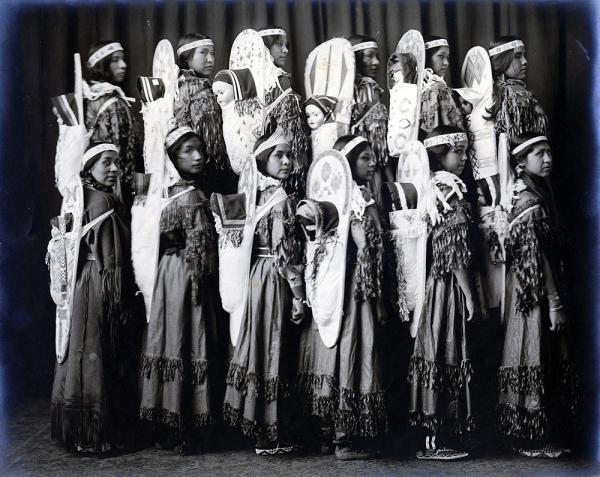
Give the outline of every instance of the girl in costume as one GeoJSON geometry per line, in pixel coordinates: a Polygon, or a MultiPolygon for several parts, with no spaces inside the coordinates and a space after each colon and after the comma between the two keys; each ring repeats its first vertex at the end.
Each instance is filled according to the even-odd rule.
{"type": "MultiPolygon", "coordinates": [[[[321,427],[321,440],[325,451],[334,437],[336,458],[343,460],[367,459],[373,457],[377,439],[382,437],[387,427],[384,391],[381,382],[381,373],[375,332],[385,319],[382,302],[383,268],[383,249],[379,214],[371,194],[366,187],[376,168],[377,160],[367,140],[359,136],[349,135],[338,138],[333,149],[341,151],[349,161],[353,179],[352,188],[350,232],[352,239],[348,245],[343,316],[338,341],[330,348],[324,345],[314,320],[305,320],[301,336],[297,387],[306,413],[319,419],[321,427]]],[[[301,224],[308,229],[319,222],[332,229],[337,225],[326,206],[307,200],[298,209],[297,215],[301,224]]]]}
{"type": "Polygon", "coordinates": [[[577,405],[577,379],[569,353],[567,335],[567,316],[564,304],[565,286],[561,272],[560,242],[556,206],[551,188],[547,180],[552,170],[552,153],[547,138],[536,133],[528,133],[521,136],[514,142],[511,159],[516,175],[509,218],[509,230],[507,242],[507,294],[504,321],[505,331],[502,361],[498,372],[500,429],[503,434],[512,439],[520,454],[532,457],[556,457],[568,451],[565,447],[571,437],[570,433],[577,405]]]}
{"type": "Polygon", "coordinates": [[[135,291],[129,253],[129,232],[121,217],[120,202],[112,192],[119,178],[119,152],[114,144],[92,141],[83,156],[82,176],[84,200],[83,231],[80,247],[67,356],[63,362],[56,365],[52,391],[51,414],[51,436],[68,449],[87,452],[104,452],[114,448],[133,444],[131,432],[135,425],[135,405],[136,387],[135,374],[131,374],[137,360],[137,351],[133,345],[130,331],[134,328],[133,299],[135,291]]]}
{"type": "Polygon", "coordinates": [[[527,131],[542,134],[546,133],[548,126],[548,118],[533,93],[528,90],[526,84],[528,62],[526,55],[526,49],[522,39],[516,36],[502,36],[491,42],[489,52],[494,80],[494,103],[489,111],[489,119],[494,120],[496,133],[507,133],[509,141],[513,141],[527,131]]]}
{"type": "Polygon", "coordinates": [[[470,359],[467,322],[480,312],[476,296],[468,273],[472,256],[470,207],[464,197],[466,187],[459,177],[465,166],[468,142],[466,134],[455,126],[439,126],[428,135],[424,143],[427,149],[432,173],[431,184],[431,203],[429,213],[432,225],[432,239],[433,259],[426,287],[425,307],[421,316],[413,318],[419,320],[413,355],[410,362],[408,377],[410,392],[409,418],[412,425],[422,427],[426,432],[426,450],[417,452],[417,459],[454,459],[465,457],[466,453],[447,448],[439,448],[435,438],[442,432],[460,434],[472,427],[472,418],[470,382],[472,371],[470,359]]]}
{"type": "Polygon", "coordinates": [[[174,104],[174,114],[177,126],[187,126],[193,129],[201,138],[202,154],[206,159],[207,171],[211,176],[207,178],[211,188],[205,192],[209,195],[213,191],[223,191],[231,188],[228,163],[223,134],[221,112],[212,89],[211,77],[213,73],[215,58],[214,45],[211,39],[201,34],[194,33],[185,35],[178,40],[177,47],[177,61],[180,69],[179,84],[179,95],[174,104]]]}
{"type": "Polygon", "coordinates": [[[218,383],[217,377],[220,358],[216,360],[217,346],[216,312],[218,307],[216,282],[218,277],[216,232],[207,197],[197,185],[207,167],[200,136],[188,126],[171,130],[164,141],[169,158],[176,170],[172,173],[175,182],[168,190],[168,198],[161,215],[159,259],[150,318],[146,333],[146,340],[141,362],[142,390],[140,417],[153,425],[157,439],[164,445],[173,446],[181,453],[191,453],[219,412],[218,383]]]}
{"type": "Polygon", "coordinates": [[[464,129],[462,114],[454,99],[452,89],[447,86],[444,78],[449,67],[450,54],[449,45],[446,39],[436,36],[425,36],[425,71],[423,81],[423,89],[421,97],[421,105],[420,128],[424,136],[440,125],[450,125],[464,129]]]}
{"type": "Polygon", "coordinates": [[[258,140],[254,152],[259,173],[259,183],[257,197],[257,211],[262,217],[256,224],[245,312],[227,375],[224,405],[224,418],[230,425],[240,428],[245,435],[255,438],[257,455],[270,455],[292,452],[293,446],[282,443],[288,438],[285,420],[289,417],[288,399],[290,395],[290,382],[295,371],[292,357],[295,349],[293,323],[303,319],[305,297],[299,243],[295,235],[295,199],[286,194],[281,185],[291,172],[290,146],[282,129],[278,128],[271,134],[258,140]]]}
{"type": "Polygon", "coordinates": [[[308,165],[307,155],[309,143],[308,133],[302,112],[300,96],[293,91],[291,85],[291,75],[284,70],[289,50],[289,43],[286,31],[280,27],[272,26],[262,27],[258,32],[271,56],[277,76],[276,87],[266,92],[265,97],[266,114],[265,119],[265,127],[269,127],[269,123],[273,123],[282,128],[285,132],[290,142],[290,157],[294,163],[290,175],[284,182],[284,187],[288,193],[293,194],[298,198],[302,198],[304,194],[305,182],[305,176],[308,165]]]}
{"type": "Polygon", "coordinates": [[[87,129],[92,131],[91,140],[110,142],[118,146],[119,150],[118,164],[122,175],[116,186],[115,193],[129,207],[133,202],[133,177],[136,166],[141,159],[141,129],[132,109],[131,105],[135,100],[126,96],[121,87],[126,76],[127,70],[124,50],[120,43],[112,41],[96,42],[90,49],[87,65],[90,79],[89,85],[84,84],[84,96],[87,100],[85,120],[87,129]]]}

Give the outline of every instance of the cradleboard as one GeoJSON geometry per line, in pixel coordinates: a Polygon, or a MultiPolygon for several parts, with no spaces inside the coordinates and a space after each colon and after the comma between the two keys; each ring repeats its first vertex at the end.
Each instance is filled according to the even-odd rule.
{"type": "Polygon", "coordinates": [[[160,233],[159,228],[161,213],[166,203],[167,187],[177,180],[178,175],[165,150],[164,142],[170,127],[169,120],[173,115],[173,105],[178,89],[177,81],[178,69],[171,44],[168,40],[161,40],[157,46],[154,56],[152,77],[139,77],[138,88],[143,99],[142,112],[144,120],[144,164],[146,173],[151,176],[144,195],[136,195],[131,211],[132,219],[132,260],[136,282],[144,298],[147,322],[150,320],[151,307],[158,266],[160,233]]]}
{"type": "Polygon", "coordinates": [[[306,197],[315,201],[332,203],[338,211],[338,226],[331,234],[317,235],[314,241],[307,241],[305,275],[307,299],[311,307],[313,318],[317,325],[323,343],[330,348],[336,344],[339,335],[343,313],[346,261],[346,253],[349,231],[351,194],[353,183],[350,169],[347,159],[338,151],[330,150],[322,153],[313,161],[308,172],[306,197]],[[318,267],[315,274],[314,265],[318,267]]]}
{"type": "MultiPolygon", "coordinates": [[[[312,50],[307,59],[305,69],[305,86],[307,98],[314,96],[330,96],[336,98],[337,102],[334,114],[334,122],[324,124],[315,132],[317,136],[328,136],[331,145],[328,149],[332,147],[338,137],[349,133],[354,86],[355,72],[355,56],[349,41],[342,38],[334,38],[323,43],[312,50]]],[[[319,151],[313,150],[313,157],[315,157],[326,148],[325,138],[319,137],[319,151]]]]}
{"type": "Polygon", "coordinates": [[[409,29],[400,40],[396,49],[396,54],[410,54],[416,59],[417,71],[416,83],[405,82],[403,75],[396,72],[394,85],[390,91],[390,103],[387,139],[389,154],[395,157],[400,156],[408,141],[416,140],[418,138],[420,110],[420,97],[422,89],[424,67],[425,63],[425,52],[424,41],[419,31],[409,29]]]}
{"type": "Polygon", "coordinates": [[[424,220],[424,213],[426,209],[426,198],[429,188],[429,163],[426,150],[421,142],[413,140],[406,143],[400,154],[396,182],[385,184],[384,201],[388,204],[390,228],[389,234],[395,261],[399,270],[397,281],[398,310],[403,321],[409,321],[409,313],[414,313],[411,325],[411,336],[416,336],[417,327],[424,304],[425,294],[426,270],[427,226],[424,220]]]}
{"type": "Polygon", "coordinates": [[[84,122],[81,63],[79,54],[74,54],[75,70],[75,85],[74,102],[69,104],[66,94],[56,98],[55,108],[67,113],[70,120],[60,125],[55,162],[55,171],[56,185],[63,199],[59,216],[51,220],[51,231],[52,237],[48,245],[47,259],[50,271],[50,289],[52,298],[56,305],[56,317],[55,350],[58,363],[62,363],[67,355],[80,243],[82,235],[82,224],[84,205],[83,187],[79,176],[88,139],[84,122]]]}
{"type": "MultiPolygon", "coordinates": [[[[239,225],[241,236],[235,241],[225,239],[225,229],[222,225],[222,218],[215,217],[218,224],[221,220],[221,226],[217,226],[219,237],[218,249],[219,257],[219,290],[223,309],[230,314],[230,338],[233,345],[237,344],[241,324],[244,314],[248,291],[249,273],[250,269],[255,226],[256,222],[256,201],[258,182],[258,173],[254,156],[249,155],[242,161],[238,186],[238,194],[243,194],[244,198],[245,217],[239,225]]],[[[219,196],[219,193],[212,196],[219,196]]]]}
{"type": "Polygon", "coordinates": [[[503,246],[506,227],[506,213],[502,206],[510,200],[508,183],[511,177],[509,168],[506,142],[503,138],[498,145],[493,121],[486,119],[487,111],[493,104],[493,75],[488,53],[483,47],[473,47],[468,51],[464,61],[461,74],[463,86],[472,89],[477,95],[477,100],[468,118],[470,141],[470,159],[474,177],[477,183],[480,221],[483,252],[490,258],[482,263],[483,268],[481,277],[482,293],[486,300],[487,307],[503,306],[504,288],[504,251],[503,246]]]}

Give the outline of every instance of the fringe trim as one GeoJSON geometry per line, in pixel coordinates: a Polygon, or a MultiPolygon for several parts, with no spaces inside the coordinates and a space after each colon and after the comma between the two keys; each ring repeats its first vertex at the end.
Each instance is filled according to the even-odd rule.
{"type": "Polygon", "coordinates": [[[410,360],[409,364],[408,381],[411,385],[433,390],[441,393],[446,392],[453,398],[459,397],[460,393],[464,386],[470,382],[473,374],[472,366],[470,360],[465,360],[461,361],[460,365],[442,364],[436,361],[431,361],[421,357],[417,357],[413,355],[410,360]]]}
{"type": "Polygon", "coordinates": [[[333,421],[339,400],[339,394],[334,376],[330,375],[305,373],[301,373],[296,376],[296,382],[295,389],[304,409],[304,414],[317,416],[326,421],[333,421]],[[323,396],[318,394],[326,384],[330,391],[330,396],[323,396]]]}
{"type": "MultiPolygon", "coordinates": [[[[381,232],[376,226],[372,217],[365,215],[361,222],[364,228],[366,243],[364,247],[357,252],[356,265],[354,276],[356,286],[354,297],[357,301],[362,301],[381,298],[383,278],[383,244],[381,232]]],[[[354,221],[359,220],[354,217],[354,221]]]]}
{"type": "Polygon", "coordinates": [[[498,80],[498,84],[501,90],[502,100],[494,121],[497,134],[505,132],[509,137],[512,140],[527,132],[542,134],[546,134],[548,126],[548,118],[535,97],[525,86],[523,82],[516,80],[498,80]]]}
{"type": "Polygon", "coordinates": [[[384,292],[386,297],[388,297],[393,309],[394,314],[398,316],[402,322],[406,322],[410,321],[410,312],[408,308],[406,290],[406,282],[403,271],[404,252],[400,243],[400,239],[396,239],[391,233],[388,232],[383,234],[384,253],[386,260],[384,267],[384,292]]]}
{"type": "Polygon", "coordinates": [[[462,115],[452,96],[450,88],[443,86],[428,89],[423,92],[421,98],[421,107],[420,128],[428,133],[440,125],[451,125],[464,129],[464,127],[462,115]]]}
{"type": "Polygon", "coordinates": [[[240,365],[235,363],[230,363],[226,379],[226,384],[243,393],[243,395],[251,395],[257,399],[269,402],[289,397],[289,385],[283,377],[279,376],[274,376],[270,377],[248,372],[246,367],[240,365]]]}
{"type": "Polygon", "coordinates": [[[434,230],[432,242],[433,252],[433,260],[431,273],[434,278],[442,278],[453,270],[470,267],[472,256],[469,229],[469,223],[465,221],[448,225],[443,223],[434,230]]]}
{"type": "Polygon", "coordinates": [[[142,357],[141,370],[142,376],[146,379],[150,379],[153,370],[160,382],[173,382],[177,378],[178,382],[183,380],[184,371],[183,360],[180,358],[169,358],[161,356],[144,354],[142,357]]]}
{"type": "Polygon", "coordinates": [[[226,423],[232,427],[241,429],[244,435],[254,438],[265,438],[268,440],[273,442],[278,441],[279,435],[279,427],[278,423],[267,425],[259,424],[258,422],[252,421],[244,417],[242,411],[234,408],[226,402],[223,408],[223,418],[226,423]]]}
{"type": "Polygon", "coordinates": [[[311,279],[315,284],[317,278],[320,265],[327,255],[327,243],[331,240],[338,238],[337,229],[333,229],[322,235],[319,239],[319,243],[315,251],[313,258],[312,264],[313,268],[312,269],[311,279]]]}
{"type": "Polygon", "coordinates": [[[209,413],[196,414],[190,417],[161,408],[154,408],[140,407],[139,417],[143,420],[157,424],[164,425],[181,433],[189,424],[194,429],[206,427],[215,423],[216,421],[215,417],[209,413]]]}
{"type": "Polygon", "coordinates": [[[257,98],[247,98],[249,99],[235,100],[234,105],[234,109],[240,116],[247,115],[253,115],[255,111],[261,110],[261,105],[257,98]]]}
{"type": "Polygon", "coordinates": [[[538,440],[542,438],[546,435],[548,426],[548,417],[545,409],[532,410],[506,403],[502,403],[497,406],[497,410],[499,421],[499,429],[501,433],[509,437],[533,440],[538,440]]]}
{"type": "Polygon", "coordinates": [[[309,144],[307,127],[299,104],[299,96],[295,94],[288,94],[270,113],[267,119],[273,118],[284,131],[286,135],[290,140],[290,151],[291,155],[294,160],[294,171],[300,170],[301,166],[296,159],[308,149],[309,144]]]}
{"type": "Polygon", "coordinates": [[[442,429],[451,432],[456,435],[460,435],[466,432],[470,432],[476,430],[475,422],[473,416],[469,416],[465,419],[450,418],[442,418],[438,416],[425,414],[421,412],[409,412],[409,425],[416,427],[421,427],[432,433],[437,433],[442,429]]]}
{"type": "Polygon", "coordinates": [[[501,392],[505,393],[511,391],[521,394],[544,394],[544,371],[542,366],[520,366],[518,367],[500,367],[498,373],[498,387],[501,392]]]}
{"type": "Polygon", "coordinates": [[[353,134],[365,137],[369,142],[373,150],[378,166],[385,166],[388,161],[387,134],[388,111],[383,103],[377,102],[364,113],[363,118],[359,117],[354,120],[352,128],[353,134]],[[360,119],[361,123],[356,124],[360,119]]]}
{"type": "Polygon", "coordinates": [[[218,244],[220,249],[228,248],[231,247],[238,248],[241,244],[243,240],[243,228],[222,228],[219,235],[218,244]]]}
{"type": "Polygon", "coordinates": [[[106,421],[107,417],[104,412],[95,409],[73,408],[72,413],[73,418],[67,425],[64,405],[61,403],[51,402],[51,437],[70,449],[76,450],[77,448],[90,449],[96,452],[102,452],[108,450],[110,446],[107,430],[106,421]]]}

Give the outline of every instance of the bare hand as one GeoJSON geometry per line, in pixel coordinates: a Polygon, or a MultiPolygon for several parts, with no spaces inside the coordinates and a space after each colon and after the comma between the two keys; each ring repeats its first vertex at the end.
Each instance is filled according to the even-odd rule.
{"type": "Polygon", "coordinates": [[[305,310],[305,306],[303,302],[299,300],[293,300],[292,320],[295,324],[299,324],[303,321],[305,310]]]}
{"type": "Polygon", "coordinates": [[[562,307],[560,310],[554,311],[549,312],[551,324],[550,331],[554,331],[559,332],[564,330],[566,326],[567,322],[567,317],[562,307]]]}
{"type": "Polygon", "coordinates": [[[470,297],[471,298],[467,298],[466,302],[468,313],[467,321],[469,322],[471,321],[476,317],[480,317],[481,313],[481,310],[477,301],[470,297]]]}

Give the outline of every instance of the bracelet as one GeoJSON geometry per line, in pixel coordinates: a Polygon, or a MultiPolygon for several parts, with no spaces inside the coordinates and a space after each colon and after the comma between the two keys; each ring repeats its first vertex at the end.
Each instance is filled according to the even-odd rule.
{"type": "Polygon", "coordinates": [[[563,305],[561,304],[557,305],[559,306],[549,308],[549,311],[558,311],[563,309],[563,305]]]}
{"type": "Polygon", "coordinates": [[[559,300],[560,298],[557,291],[552,293],[547,295],[547,298],[548,302],[555,301],[559,300]]]}

